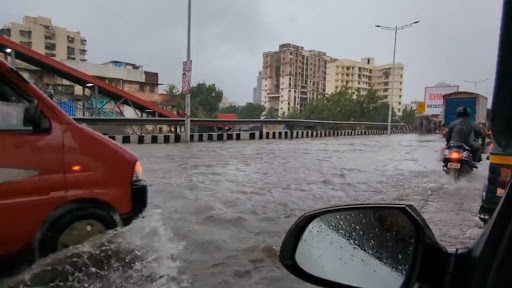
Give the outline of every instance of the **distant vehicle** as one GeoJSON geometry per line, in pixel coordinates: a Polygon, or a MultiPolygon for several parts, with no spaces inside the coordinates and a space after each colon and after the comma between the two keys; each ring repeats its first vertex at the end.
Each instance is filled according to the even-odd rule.
{"type": "Polygon", "coordinates": [[[458,91],[460,92],[455,92],[444,95],[443,106],[443,122],[446,128],[447,127],[456,120],[456,110],[460,107],[464,106],[470,108],[470,119],[476,123],[480,124],[482,123],[486,123],[487,117],[487,98],[482,95],[470,92],[458,91]]]}
{"type": "Polygon", "coordinates": [[[485,96],[471,92],[459,91],[460,92],[455,92],[444,95],[442,116],[443,128],[441,132],[443,138],[446,138],[447,129],[450,124],[456,120],[456,110],[460,107],[465,106],[470,109],[470,119],[476,123],[483,124],[487,122],[487,99],[485,96]]]}
{"type": "Polygon", "coordinates": [[[105,231],[129,224],[146,209],[148,201],[148,186],[142,178],[142,165],[134,155],[122,146],[72,119],[44,94],[4,61],[0,60],[0,142],[0,258],[4,260],[25,252],[31,259],[37,259],[79,243],[105,231]]]}

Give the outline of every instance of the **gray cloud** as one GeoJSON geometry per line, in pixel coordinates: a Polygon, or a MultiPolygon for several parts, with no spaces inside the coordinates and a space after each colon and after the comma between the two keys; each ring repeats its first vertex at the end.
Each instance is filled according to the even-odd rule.
{"type": "MultiPolygon", "coordinates": [[[[461,89],[473,89],[463,80],[475,80],[487,78],[491,80],[480,85],[479,92],[490,95],[494,78],[501,6],[501,1],[457,0],[446,1],[436,0],[425,1],[413,0],[321,0],[193,0],[193,17],[192,56],[194,63],[193,80],[217,83],[229,98],[242,103],[250,100],[257,73],[261,66],[262,52],[276,49],[280,43],[291,42],[301,45],[308,49],[322,50],[335,57],[357,59],[373,55],[378,63],[389,63],[392,57],[393,32],[375,29],[374,24],[393,26],[420,20],[420,24],[412,28],[399,32],[397,55],[397,61],[404,63],[406,67],[404,94],[405,101],[422,99],[424,86],[443,80],[461,85],[461,89]]],[[[0,23],[19,22],[24,15],[39,15],[52,18],[55,25],[81,31],[88,40],[89,58],[90,62],[102,62],[114,59],[144,64],[145,69],[159,72],[162,83],[180,83],[181,63],[186,57],[186,0],[175,1],[153,0],[144,1],[124,0],[89,0],[85,6],[74,1],[55,0],[51,1],[18,0],[6,3],[0,11],[0,23]]]]}

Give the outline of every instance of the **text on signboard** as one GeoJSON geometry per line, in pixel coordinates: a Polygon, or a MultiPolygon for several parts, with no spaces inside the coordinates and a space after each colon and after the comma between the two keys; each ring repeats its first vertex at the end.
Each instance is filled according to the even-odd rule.
{"type": "Polygon", "coordinates": [[[443,100],[443,95],[445,95],[441,93],[438,93],[434,94],[430,94],[428,98],[428,100],[433,101],[438,101],[443,100]]]}

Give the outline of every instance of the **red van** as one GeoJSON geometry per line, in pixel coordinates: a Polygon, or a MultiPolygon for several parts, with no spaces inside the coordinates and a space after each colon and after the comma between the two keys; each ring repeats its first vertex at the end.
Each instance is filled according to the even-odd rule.
{"type": "Polygon", "coordinates": [[[147,184],[142,178],[142,167],[137,158],[122,146],[100,134],[76,122],[66,114],[44,94],[4,61],[0,59],[0,258],[18,254],[23,251],[28,251],[37,259],[70,246],[78,244],[99,233],[129,224],[146,209],[148,199],[147,184]]]}

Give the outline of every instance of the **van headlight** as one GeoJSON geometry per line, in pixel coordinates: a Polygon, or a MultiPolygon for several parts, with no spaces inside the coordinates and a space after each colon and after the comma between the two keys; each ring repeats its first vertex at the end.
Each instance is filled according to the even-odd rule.
{"type": "Polygon", "coordinates": [[[142,164],[138,161],[137,161],[134,168],[133,180],[141,180],[143,176],[143,169],[142,164]]]}

